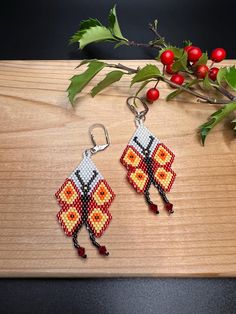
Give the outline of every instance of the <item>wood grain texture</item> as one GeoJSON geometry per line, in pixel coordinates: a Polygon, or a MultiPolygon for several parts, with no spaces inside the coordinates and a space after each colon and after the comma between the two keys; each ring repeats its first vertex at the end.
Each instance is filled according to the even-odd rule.
{"type": "MultiPolygon", "coordinates": [[[[69,78],[76,73],[74,69],[79,61],[0,61],[0,276],[135,276],[236,276],[236,142],[229,121],[218,126],[207,139],[205,149],[200,144],[195,131],[218,106],[199,103],[184,95],[176,101],[166,103],[164,99],[170,89],[164,84],[160,85],[161,100],[151,106],[145,125],[177,155],[173,167],[177,174],[177,178],[169,197],[175,206],[175,214],[169,217],[163,209],[158,217],[149,212],[142,196],[137,194],[126,180],[126,171],[119,161],[120,156],[135,129],[134,118],[125,103],[126,97],[135,90],[129,90],[129,80],[125,78],[93,99],[87,93],[99,78],[98,76],[79,97],[74,111],[69,105],[66,92],[69,78]],[[83,151],[91,145],[88,133],[88,126],[98,122],[103,123],[108,128],[112,145],[104,152],[93,156],[94,161],[117,195],[110,209],[114,219],[100,241],[108,247],[111,255],[107,258],[100,257],[92,246],[84,229],[80,235],[81,245],[86,247],[88,260],[81,260],[72,246],[71,238],[65,236],[56,219],[59,208],[53,194],[79,162],[83,151]]],[[[135,67],[151,61],[122,61],[126,65],[135,67]]],[[[234,63],[227,60],[226,64],[234,63]]]]}

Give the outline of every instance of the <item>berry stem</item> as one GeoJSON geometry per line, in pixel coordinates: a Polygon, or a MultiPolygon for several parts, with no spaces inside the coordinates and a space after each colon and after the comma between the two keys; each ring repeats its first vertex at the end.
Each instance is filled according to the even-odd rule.
{"type": "Polygon", "coordinates": [[[164,77],[161,77],[160,79],[168,84],[173,87],[175,87],[186,92],[195,96],[212,104],[226,104],[230,101],[226,100],[218,99],[211,98],[185,87],[174,83],[168,79],[164,77]]]}
{"type": "Polygon", "coordinates": [[[214,61],[212,61],[209,67],[210,70],[214,65],[214,61]]]}
{"type": "MultiPolygon", "coordinates": [[[[157,29],[152,25],[154,24],[149,23],[149,28],[154,34],[157,39],[163,39],[163,46],[166,47],[167,47],[167,45],[164,40],[164,39],[157,31],[157,29]]],[[[161,48],[163,48],[162,46],[161,48]]]]}
{"type": "Polygon", "coordinates": [[[225,88],[223,86],[213,85],[218,91],[232,101],[235,101],[236,100],[236,96],[230,92],[225,88]]]}
{"type": "MultiPolygon", "coordinates": [[[[170,80],[163,76],[158,77],[158,79],[167,83],[169,85],[173,87],[177,88],[186,92],[194,96],[207,102],[211,104],[226,104],[230,102],[229,100],[212,98],[205,95],[199,93],[191,89],[181,86],[170,81],[170,80]]],[[[119,63],[117,64],[107,64],[108,67],[117,68],[122,69],[128,71],[128,74],[134,74],[138,72],[139,68],[135,69],[125,66],[119,63]]]]}
{"type": "Polygon", "coordinates": [[[163,47],[163,46],[155,44],[144,43],[140,43],[133,41],[128,41],[127,44],[132,47],[146,47],[150,48],[151,46],[151,48],[162,49],[163,47]]]}

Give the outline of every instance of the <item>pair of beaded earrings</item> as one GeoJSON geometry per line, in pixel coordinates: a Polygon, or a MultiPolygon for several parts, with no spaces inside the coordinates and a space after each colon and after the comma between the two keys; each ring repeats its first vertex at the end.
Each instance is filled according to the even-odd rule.
{"type": "MultiPolygon", "coordinates": [[[[92,243],[98,250],[101,255],[107,256],[109,253],[105,246],[99,244],[95,239],[102,236],[111,221],[112,217],[108,209],[114,199],[115,195],[111,188],[95,166],[91,159],[92,155],[107,148],[110,143],[108,133],[105,127],[101,124],[94,124],[89,129],[93,147],[84,151],[82,160],[79,165],[65,181],[55,195],[61,208],[57,215],[57,217],[66,235],[72,237],[74,246],[78,251],[79,256],[86,258],[85,249],[78,244],[78,234],[82,226],[85,225],[92,243]],[[92,133],[93,129],[99,127],[103,129],[106,141],[105,145],[96,145],[94,137],[92,133]]],[[[150,210],[157,214],[159,213],[158,206],[151,201],[149,190],[152,184],[158,191],[169,214],[173,213],[173,204],[170,203],[165,192],[169,192],[176,176],[175,172],[171,168],[175,155],[162,143],[144,126],[143,122],[145,121],[148,110],[147,104],[138,97],[128,97],[127,104],[135,116],[136,130],[124,151],[120,159],[121,163],[128,169],[127,178],[137,192],[143,194],[150,210]],[[144,107],[143,111],[138,112],[134,104],[130,103],[131,99],[135,100],[137,98],[140,100],[144,107]]]]}

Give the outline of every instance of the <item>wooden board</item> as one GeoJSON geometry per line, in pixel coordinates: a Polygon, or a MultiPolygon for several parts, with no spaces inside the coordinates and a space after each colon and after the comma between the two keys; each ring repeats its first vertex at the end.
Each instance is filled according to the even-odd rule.
{"type": "MultiPolygon", "coordinates": [[[[134,117],[125,104],[126,97],[135,91],[129,89],[129,82],[125,78],[93,99],[87,94],[93,84],[99,80],[98,76],[79,97],[74,111],[69,104],[66,92],[69,78],[77,72],[73,69],[80,61],[0,61],[0,68],[0,276],[71,276],[75,277],[86,276],[236,276],[236,142],[228,121],[217,127],[207,139],[205,149],[200,145],[196,130],[218,106],[199,103],[185,95],[177,101],[167,103],[163,100],[170,90],[164,83],[160,85],[161,100],[151,106],[145,125],[176,153],[176,158],[172,168],[177,172],[177,178],[169,197],[175,206],[175,213],[170,218],[162,208],[158,217],[148,211],[143,197],[135,192],[126,180],[126,171],[119,161],[120,156],[135,129],[134,117]],[[80,236],[81,245],[86,247],[88,260],[81,260],[72,246],[71,238],[65,236],[56,219],[59,208],[53,194],[79,162],[83,151],[92,145],[87,131],[91,124],[99,122],[105,124],[110,133],[111,145],[107,150],[94,156],[94,161],[117,195],[116,199],[110,208],[114,219],[100,241],[109,248],[110,254],[108,258],[100,257],[90,243],[86,230],[82,230],[80,236]]],[[[126,65],[134,67],[144,65],[147,61],[121,61],[126,65]]],[[[232,60],[225,64],[234,64],[232,60]]]]}

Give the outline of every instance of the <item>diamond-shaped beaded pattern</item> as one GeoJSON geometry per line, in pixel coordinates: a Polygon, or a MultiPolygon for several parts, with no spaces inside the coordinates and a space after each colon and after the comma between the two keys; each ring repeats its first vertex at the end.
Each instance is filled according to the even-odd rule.
{"type": "Polygon", "coordinates": [[[161,187],[163,191],[170,191],[172,185],[176,176],[175,172],[170,168],[174,160],[174,154],[142,124],[138,126],[138,127],[124,151],[121,157],[121,162],[128,170],[127,176],[129,181],[138,193],[144,193],[150,186],[151,182],[153,182],[161,187]]]}
{"type": "Polygon", "coordinates": [[[99,172],[89,156],[84,155],[84,157],[79,165],[65,181],[55,195],[61,207],[61,209],[57,215],[57,217],[66,235],[70,236],[84,224],[89,226],[95,236],[100,237],[109,225],[112,217],[108,210],[115,196],[114,193],[106,181],[99,172]]]}

